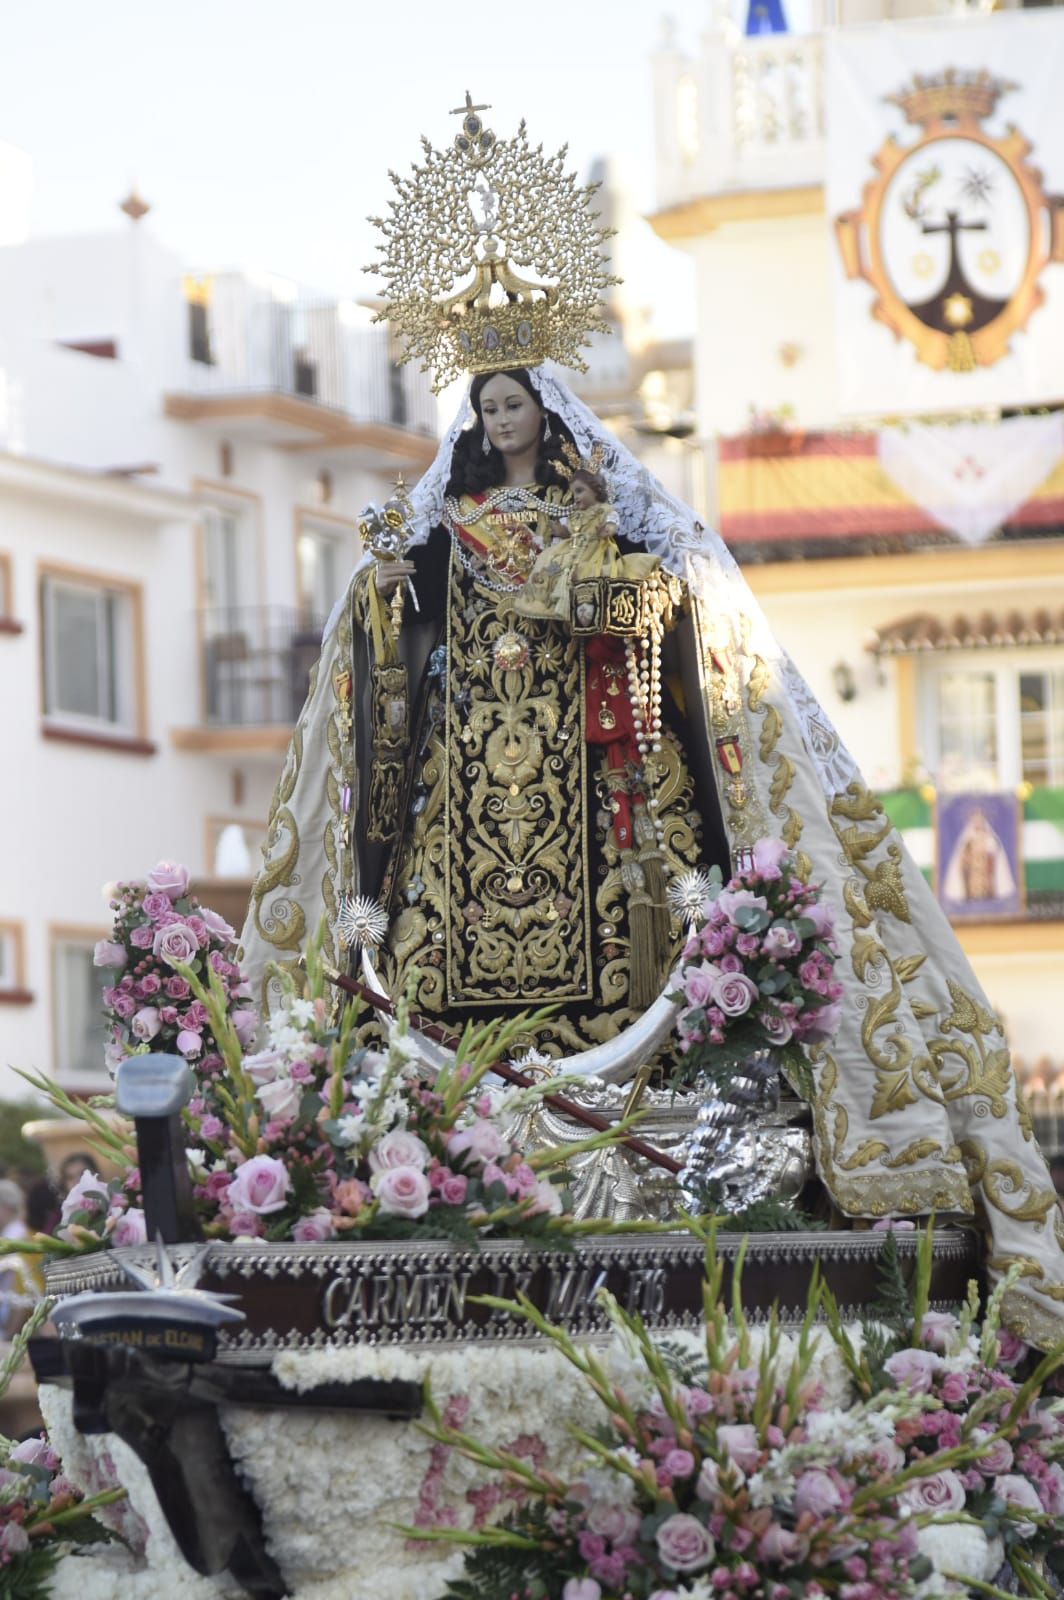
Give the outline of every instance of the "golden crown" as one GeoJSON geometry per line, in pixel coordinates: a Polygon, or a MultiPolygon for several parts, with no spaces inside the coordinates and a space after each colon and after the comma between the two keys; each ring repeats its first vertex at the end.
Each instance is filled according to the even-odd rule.
{"type": "Polygon", "coordinates": [[[902,109],[908,122],[924,126],[936,121],[969,118],[981,120],[991,115],[1000,96],[1015,89],[1018,85],[993,77],[986,69],[970,70],[947,68],[942,73],[926,77],[914,73],[912,85],[884,98],[902,109]]]}
{"type": "Polygon", "coordinates": [[[568,366],[588,370],[579,353],[593,332],[610,331],[602,315],[602,293],[620,280],[608,273],[603,246],[614,230],[600,227],[588,203],[598,185],[577,186],[574,176],[564,172],[565,146],[552,158],[529,146],[523,120],[514,140],[498,140],[479,115],[490,107],[474,104],[467,92],[459,133],[448,150],[438,151],[423,137],[424,161],[405,179],[389,173],[398,195],[390,201],[390,217],[371,219],[384,235],[380,260],[368,268],[384,278],[386,304],[376,320],[388,320],[406,340],[402,362],[416,357],[433,375],[437,392],[461,374],[535,365],[551,357],[568,366]]]}

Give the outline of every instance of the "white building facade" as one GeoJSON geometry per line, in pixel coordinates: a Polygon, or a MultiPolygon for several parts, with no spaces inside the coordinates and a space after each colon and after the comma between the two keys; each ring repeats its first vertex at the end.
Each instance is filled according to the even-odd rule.
{"type": "MultiPolygon", "coordinates": [[[[835,302],[841,273],[837,225],[826,200],[829,138],[839,134],[825,90],[827,43],[857,29],[890,61],[900,32],[949,28],[949,62],[965,68],[974,30],[1004,25],[1029,36],[1026,80],[1040,83],[1047,39],[1064,44],[1064,9],[1052,6],[1013,20],[919,0],[811,0],[796,31],[746,35],[737,6],[714,0],[698,47],[687,50],[668,31],[654,63],[657,190],[656,232],[694,259],[698,316],[695,346],[697,433],[706,451],[706,512],[725,532],[775,631],[826,706],[869,780],[908,818],[908,841],[922,867],[934,872],[936,802],[952,787],[1018,795],[1027,911],[1020,917],[958,923],[958,932],[1024,1063],[1062,1059],[1052,1003],[1064,946],[1064,448],[1036,474],[1023,503],[1003,508],[998,530],[982,543],[966,543],[902,494],[882,469],[879,433],[899,420],[892,404],[845,417],[835,302]]],[[[985,405],[965,418],[982,426],[988,461],[1007,456],[999,411],[985,405]]],[[[1045,143],[1036,154],[1051,165],[1046,189],[1061,189],[1056,150],[1045,143]]],[[[1045,293],[1056,294],[1060,255],[1049,246],[1045,293]]],[[[1056,200],[1049,199],[1045,238],[1056,239],[1056,200]]],[[[1037,398],[1051,407],[1062,400],[1059,384],[1037,398]]],[[[912,116],[895,138],[916,140],[912,116]]]]}
{"type": "Polygon", "coordinates": [[[387,497],[399,471],[414,479],[435,452],[436,408],[425,379],[411,367],[397,368],[390,334],[360,304],[323,302],[284,280],[239,274],[189,275],[141,221],[94,238],[13,241],[0,248],[0,648],[6,783],[0,801],[5,846],[0,885],[0,1099],[22,1092],[10,1066],[33,1067],[76,1089],[102,1088],[101,1027],[91,945],[108,930],[104,884],[142,876],[161,857],[185,862],[203,899],[239,918],[288,736],[302,699],[323,622],[359,553],[358,514],[369,501],[387,497]]]}

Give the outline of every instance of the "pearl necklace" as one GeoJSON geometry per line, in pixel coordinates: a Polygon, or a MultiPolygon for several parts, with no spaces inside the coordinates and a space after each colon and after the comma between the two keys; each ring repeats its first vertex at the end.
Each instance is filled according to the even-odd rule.
{"type": "Polygon", "coordinates": [[[633,714],[633,725],[647,792],[647,807],[653,822],[656,841],[659,847],[664,845],[664,826],[659,814],[659,799],[652,791],[656,785],[662,747],[661,698],[661,654],[664,625],[661,611],[653,606],[647,620],[647,638],[642,652],[637,652],[635,639],[625,638],[625,646],[629,693],[633,714]]]}
{"type": "Polygon", "coordinates": [[[444,502],[445,522],[453,532],[453,523],[459,522],[466,526],[471,526],[492,512],[522,510],[539,512],[554,520],[564,520],[571,512],[571,507],[541,498],[538,492],[525,486],[504,486],[488,491],[484,498],[467,512],[455,497],[447,497],[444,502]]]}

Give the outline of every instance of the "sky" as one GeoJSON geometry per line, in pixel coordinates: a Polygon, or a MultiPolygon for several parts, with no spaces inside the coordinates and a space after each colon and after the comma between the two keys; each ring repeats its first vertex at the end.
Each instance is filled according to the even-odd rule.
{"type": "MultiPolygon", "coordinates": [[[[452,138],[466,90],[493,106],[485,121],[505,138],[524,116],[532,140],[551,152],[568,141],[572,167],[583,179],[596,155],[615,160],[638,212],[653,210],[652,56],[668,13],[682,43],[695,49],[711,0],[537,0],[532,6],[448,4],[445,0],[140,0],[7,0],[0,58],[0,138],[26,150],[34,164],[33,234],[93,233],[125,224],[115,209],[133,182],[153,207],[148,225],[194,270],[261,269],[289,276],[327,294],[360,295],[374,288],[360,270],[373,255],[373,233],[364,218],[385,209],[391,190],[387,169],[405,170],[419,155],[422,132],[439,147],[452,138]]],[[[692,331],[691,263],[643,227],[631,286],[638,304],[654,307],[660,334],[692,331]]]]}

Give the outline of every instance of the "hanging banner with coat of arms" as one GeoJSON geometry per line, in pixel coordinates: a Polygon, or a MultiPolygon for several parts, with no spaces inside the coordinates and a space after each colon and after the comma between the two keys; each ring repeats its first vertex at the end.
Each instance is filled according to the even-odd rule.
{"type": "Polygon", "coordinates": [[[827,37],[828,212],[831,225],[841,409],[853,413],[925,413],[988,406],[1038,405],[1064,397],[1064,12],[1050,10],[836,31],[827,37]]]}

